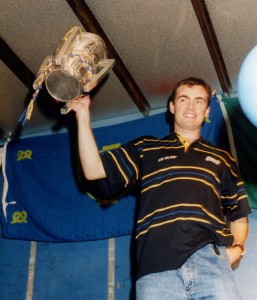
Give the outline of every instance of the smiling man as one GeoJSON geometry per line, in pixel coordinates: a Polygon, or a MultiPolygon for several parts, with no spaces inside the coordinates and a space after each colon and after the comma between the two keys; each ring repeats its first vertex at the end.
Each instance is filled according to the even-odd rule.
{"type": "Polygon", "coordinates": [[[200,136],[201,126],[210,113],[211,88],[204,80],[196,78],[188,78],[176,84],[170,98],[169,108],[174,117],[174,131],[162,139],[149,136],[144,136],[129,142],[117,149],[99,154],[90,124],[89,96],[74,101],[69,108],[77,113],[79,149],[82,167],[86,178],[92,180],[101,179],[104,184],[99,186],[110,198],[123,193],[133,184],[138,183],[141,188],[136,232],[137,250],[137,269],[138,273],[136,286],[137,298],[141,300],[184,299],[241,299],[235,283],[231,266],[238,262],[244,254],[244,246],[248,232],[248,215],[251,211],[237,165],[231,154],[205,140],[200,136]]]}
{"type": "Polygon", "coordinates": [[[177,88],[174,96],[172,95],[169,107],[172,114],[174,114],[175,119],[174,126],[174,131],[180,134],[185,138],[192,142],[196,139],[200,137],[200,132],[204,119],[209,117],[210,109],[210,101],[211,91],[208,86],[198,85],[191,85],[189,84],[185,85],[180,82],[177,88]]]}

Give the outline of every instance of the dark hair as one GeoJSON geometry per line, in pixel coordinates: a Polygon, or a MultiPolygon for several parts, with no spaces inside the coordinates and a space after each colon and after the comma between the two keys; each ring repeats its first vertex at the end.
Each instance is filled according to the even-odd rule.
{"type": "Polygon", "coordinates": [[[212,95],[212,91],[210,85],[208,84],[203,80],[199,78],[191,77],[178,81],[174,87],[168,102],[170,103],[171,101],[174,103],[176,96],[177,90],[180,86],[185,85],[192,87],[192,86],[199,85],[204,87],[208,95],[208,100],[207,98],[208,103],[208,107],[210,104],[210,100],[212,95]]]}

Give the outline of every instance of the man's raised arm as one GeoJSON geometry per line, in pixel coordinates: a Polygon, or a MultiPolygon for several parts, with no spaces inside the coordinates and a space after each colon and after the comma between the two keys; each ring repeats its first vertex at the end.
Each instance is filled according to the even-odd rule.
{"type": "Polygon", "coordinates": [[[90,104],[90,99],[89,95],[88,95],[81,98],[79,98],[69,103],[69,107],[67,112],[71,110],[75,111],[77,120],[78,128],[78,138],[79,154],[82,167],[85,176],[88,180],[92,180],[106,178],[106,174],[102,162],[95,139],[91,127],[90,112],[89,108],[90,104]]]}

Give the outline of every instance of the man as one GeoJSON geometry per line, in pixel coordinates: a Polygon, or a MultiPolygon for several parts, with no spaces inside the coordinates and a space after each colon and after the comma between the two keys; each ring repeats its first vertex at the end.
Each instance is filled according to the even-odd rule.
{"type": "Polygon", "coordinates": [[[240,299],[235,283],[231,266],[238,262],[243,255],[248,232],[248,220],[247,215],[251,212],[235,160],[229,153],[211,144],[200,136],[201,126],[210,113],[211,88],[201,78],[188,78],[177,83],[172,93],[169,109],[174,116],[174,132],[163,139],[148,136],[142,137],[114,150],[100,155],[90,126],[89,95],[71,103],[70,109],[75,111],[78,124],[78,134],[80,158],[85,177],[90,180],[102,179],[108,183],[103,187],[109,195],[116,195],[125,191],[136,182],[140,182],[141,191],[136,232],[138,273],[136,290],[139,299],[240,299]]]}

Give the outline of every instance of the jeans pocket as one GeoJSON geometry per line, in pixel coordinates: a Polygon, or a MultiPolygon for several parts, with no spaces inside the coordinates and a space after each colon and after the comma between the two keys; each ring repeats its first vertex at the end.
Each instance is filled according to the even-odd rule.
{"type": "Polygon", "coordinates": [[[226,250],[226,246],[219,246],[215,244],[213,246],[215,255],[223,259],[225,259],[229,261],[230,260],[226,250]]]}

